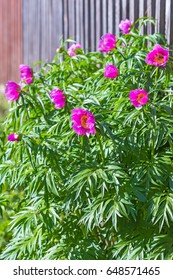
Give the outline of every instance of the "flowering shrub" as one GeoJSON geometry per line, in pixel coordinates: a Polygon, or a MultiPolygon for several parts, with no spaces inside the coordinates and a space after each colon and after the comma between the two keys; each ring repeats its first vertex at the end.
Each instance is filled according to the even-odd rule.
{"type": "Polygon", "coordinates": [[[103,35],[98,45],[98,51],[86,53],[83,51],[70,57],[64,46],[68,40],[60,46],[52,62],[44,65],[38,73],[34,71],[32,83],[23,85],[19,96],[18,86],[14,86],[14,94],[7,84],[6,92],[10,93],[11,109],[5,123],[6,134],[9,141],[5,144],[0,171],[2,191],[8,188],[22,192],[22,198],[9,226],[13,236],[1,255],[1,259],[173,259],[173,173],[172,164],[173,142],[173,115],[172,104],[173,100],[172,89],[173,84],[172,69],[172,60],[165,38],[160,34],[140,35],[141,26],[148,23],[148,19],[138,20],[139,28],[134,23],[129,32],[117,38],[112,34],[103,35]],[[105,78],[105,70],[109,65],[116,67],[118,76],[105,78]]]}

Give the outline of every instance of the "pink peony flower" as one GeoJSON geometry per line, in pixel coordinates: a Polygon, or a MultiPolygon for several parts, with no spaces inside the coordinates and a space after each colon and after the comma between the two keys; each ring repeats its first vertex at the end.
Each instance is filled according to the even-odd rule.
{"type": "Polygon", "coordinates": [[[67,50],[68,55],[72,57],[76,55],[78,51],[78,49],[81,49],[81,45],[79,44],[73,44],[70,48],[69,46],[68,52],[67,50]]]}
{"type": "Polygon", "coordinates": [[[116,42],[116,38],[113,34],[109,33],[106,33],[106,34],[102,36],[100,41],[99,44],[99,51],[104,52],[108,52],[113,49],[115,48],[116,42]]]}
{"type": "Polygon", "coordinates": [[[6,85],[5,94],[8,101],[11,102],[18,99],[20,95],[21,91],[21,87],[16,83],[11,81],[8,81],[6,85]]]}
{"type": "Polygon", "coordinates": [[[140,107],[144,105],[144,104],[148,102],[148,93],[143,89],[138,89],[130,91],[129,96],[130,99],[132,103],[135,107],[140,107]]]}
{"type": "Polygon", "coordinates": [[[124,20],[123,22],[123,20],[120,22],[119,27],[123,34],[129,34],[130,33],[130,29],[132,24],[132,22],[128,19],[124,20]]]}
{"type": "Polygon", "coordinates": [[[21,139],[21,134],[17,133],[12,133],[14,134],[9,134],[7,138],[8,140],[8,141],[12,142],[16,141],[14,142],[19,142],[21,139]]]}
{"type": "Polygon", "coordinates": [[[50,93],[51,101],[55,104],[55,108],[57,109],[61,108],[65,106],[66,98],[62,91],[59,89],[53,89],[50,93]]]}
{"type": "Polygon", "coordinates": [[[106,66],[104,72],[104,76],[107,78],[111,78],[112,79],[118,76],[118,72],[119,73],[117,68],[113,65],[110,64],[106,66]]]}
{"type": "Polygon", "coordinates": [[[33,82],[33,72],[32,70],[29,66],[22,64],[20,66],[19,64],[20,73],[21,81],[23,81],[27,84],[29,84],[33,82]]]}
{"type": "Polygon", "coordinates": [[[74,123],[72,127],[75,132],[80,135],[85,135],[89,136],[90,132],[92,134],[96,134],[95,125],[95,121],[96,123],[93,113],[92,115],[89,111],[79,108],[77,108],[72,110],[72,119],[73,123],[74,123]]]}
{"type": "Polygon", "coordinates": [[[166,63],[169,59],[169,52],[168,50],[163,48],[158,44],[156,44],[151,52],[148,53],[146,57],[145,61],[147,64],[157,66],[155,67],[162,66],[166,66],[166,63]]]}

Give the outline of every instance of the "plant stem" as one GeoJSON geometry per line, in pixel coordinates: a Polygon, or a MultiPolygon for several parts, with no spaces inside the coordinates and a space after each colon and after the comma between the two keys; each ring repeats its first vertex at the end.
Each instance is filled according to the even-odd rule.
{"type": "Polygon", "coordinates": [[[102,160],[103,164],[105,159],[104,158],[104,153],[102,144],[99,136],[97,132],[96,135],[96,137],[99,143],[101,155],[102,160]]]}

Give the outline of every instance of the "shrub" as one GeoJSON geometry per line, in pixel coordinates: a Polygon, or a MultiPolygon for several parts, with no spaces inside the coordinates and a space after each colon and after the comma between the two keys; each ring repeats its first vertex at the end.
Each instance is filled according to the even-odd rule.
{"type": "Polygon", "coordinates": [[[42,66],[39,72],[33,73],[33,81],[27,84],[27,74],[22,76],[21,91],[17,86],[6,88],[7,97],[12,98],[10,113],[5,123],[6,134],[10,135],[6,144],[1,167],[1,185],[8,185],[10,190],[16,190],[23,194],[10,224],[12,238],[1,255],[1,259],[173,259],[173,173],[172,169],[173,131],[172,59],[165,38],[160,34],[140,35],[140,27],[148,22],[148,18],[143,18],[128,27],[128,32],[117,38],[112,34],[105,34],[99,44],[100,51],[85,53],[80,46],[73,45],[73,57],[64,49],[69,40],[61,44],[53,61],[42,66]],[[109,70],[109,74],[103,74],[109,70]],[[116,70],[116,74],[111,72],[116,70]]]}

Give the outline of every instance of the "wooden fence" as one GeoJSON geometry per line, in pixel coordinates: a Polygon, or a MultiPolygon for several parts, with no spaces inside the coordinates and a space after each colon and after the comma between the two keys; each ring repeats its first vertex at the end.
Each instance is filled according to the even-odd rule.
{"type": "MultiPolygon", "coordinates": [[[[128,18],[133,21],[142,16],[151,16],[156,19],[156,23],[155,27],[150,25],[143,31],[149,33],[160,32],[166,35],[169,44],[173,44],[173,1],[169,0],[7,0],[0,0],[0,11],[3,2],[12,9],[12,2],[20,6],[21,13],[18,12],[18,24],[13,24],[10,16],[4,16],[5,25],[13,25],[13,34],[12,39],[9,33],[5,34],[6,38],[6,43],[2,42],[5,31],[3,22],[0,16],[0,38],[1,42],[0,49],[0,60],[7,61],[8,67],[8,72],[6,69],[2,77],[2,69],[0,72],[0,82],[8,79],[15,79],[14,66],[18,72],[17,62],[24,63],[32,66],[33,63],[40,60],[50,61],[54,56],[56,49],[59,45],[59,39],[63,34],[65,39],[71,37],[81,44],[84,49],[89,50],[96,50],[100,38],[104,33],[109,32],[119,35],[119,29],[118,27],[120,20],[128,18]],[[7,47],[9,40],[11,45],[17,48],[15,44],[19,44],[18,48],[21,52],[16,54],[15,62],[8,53],[13,49],[9,48],[5,54],[1,51],[7,47]],[[18,25],[22,22],[22,37],[21,42],[15,42],[17,32],[20,38],[20,30],[16,31],[18,25]],[[9,67],[11,64],[11,70],[9,67]]],[[[3,68],[6,66],[3,63],[3,68]]]]}

